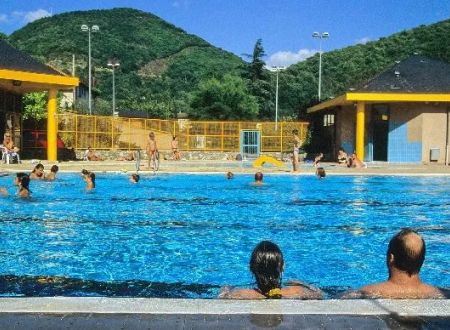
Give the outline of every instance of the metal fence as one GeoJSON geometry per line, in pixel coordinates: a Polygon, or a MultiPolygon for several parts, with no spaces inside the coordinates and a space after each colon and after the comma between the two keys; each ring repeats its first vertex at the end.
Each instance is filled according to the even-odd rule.
{"type": "Polygon", "coordinates": [[[67,113],[58,115],[58,135],[64,142],[66,147],[71,147],[77,149],[85,149],[89,146],[95,149],[110,150],[123,150],[144,149],[147,143],[148,133],[151,131],[155,132],[160,150],[170,149],[170,142],[174,134],[178,137],[179,149],[187,151],[239,151],[240,143],[240,131],[246,129],[259,130],[261,134],[261,152],[280,152],[292,149],[292,130],[297,129],[301,140],[306,140],[308,122],[279,122],[275,130],[275,122],[201,121],[193,121],[185,119],[175,120],[168,120],[137,118],[130,118],[103,116],[92,116],[67,113]]]}

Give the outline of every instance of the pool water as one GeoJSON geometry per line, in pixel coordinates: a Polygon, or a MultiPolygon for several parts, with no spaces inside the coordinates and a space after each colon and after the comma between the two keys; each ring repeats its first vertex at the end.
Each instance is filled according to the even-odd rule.
{"type": "MultiPolygon", "coordinates": [[[[283,280],[298,279],[319,287],[331,297],[347,289],[386,279],[385,253],[389,239],[402,227],[413,227],[423,235],[427,244],[427,256],[421,273],[423,280],[439,287],[450,288],[450,177],[330,176],[323,180],[310,176],[266,175],[264,187],[251,186],[252,176],[237,174],[233,180],[227,180],[224,175],[169,175],[143,176],[138,184],[130,183],[126,174],[97,174],[97,186],[94,192],[86,192],[80,175],[61,173],[56,182],[31,182],[32,200],[22,200],[14,196],[0,198],[0,296],[121,296],[211,298],[217,295],[222,285],[245,287],[254,285],[248,266],[251,251],[260,240],[270,240],[278,244],[283,251],[286,265],[283,280]]],[[[0,186],[6,186],[13,195],[12,176],[0,178],[0,186]]]]}

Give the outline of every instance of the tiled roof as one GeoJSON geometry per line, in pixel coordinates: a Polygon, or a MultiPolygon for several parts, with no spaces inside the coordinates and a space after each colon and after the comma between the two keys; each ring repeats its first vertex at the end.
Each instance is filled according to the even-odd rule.
{"type": "Polygon", "coordinates": [[[0,39],[0,69],[6,69],[10,70],[31,72],[35,73],[57,75],[62,76],[62,74],[46,65],[38,61],[29,55],[22,52],[13,47],[6,42],[0,39]]]}
{"type": "Polygon", "coordinates": [[[355,89],[351,89],[352,92],[374,92],[397,93],[450,93],[450,64],[446,62],[429,58],[424,56],[414,55],[399,62],[377,76],[355,89]]]}

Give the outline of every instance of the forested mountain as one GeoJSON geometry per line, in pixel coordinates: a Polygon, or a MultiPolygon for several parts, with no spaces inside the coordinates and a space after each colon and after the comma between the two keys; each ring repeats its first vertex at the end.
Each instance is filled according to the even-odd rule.
{"type": "Polygon", "coordinates": [[[171,117],[177,110],[183,110],[189,102],[187,93],[196,89],[200,81],[215,77],[220,78],[226,73],[240,75],[245,64],[239,57],[215,47],[198,37],[191,35],[151,14],[132,9],[113,9],[71,12],[44,18],[31,23],[9,36],[9,41],[18,48],[34,56],[57,69],[67,72],[72,72],[72,54],[75,54],[76,73],[87,86],[88,76],[88,33],[81,31],[81,24],[99,25],[100,31],[91,33],[92,62],[95,91],[98,99],[96,103],[98,108],[111,99],[112,73],[107,67],[108,59],[115,58],[121,63],[116,72],[117,100],[118,108],[131,109],[139,109],[150,112],[150,116],[171,117]]]}
{"type": "MultiPolygon", "coordinates": [[[[192,118],[230,119],[251,118],[273,119],[275,86],[274,75],[261,67],[264,58],[263,41],[257,40],[249,63],[230,53],[217,48],[197,37],[189,34],[151,14],[132,9],[113,9],[72,12],[44,18],[29,24],[8,37],[10,43],[60,70],[70,72],[72,67],[72,53],[76,56],[76,75],[87,82],[87,33],[80,31],[81,24],[99,25],[100,31],[92,34],[92,49],[96,100],[95,107],[97,112],[110,112],[111,88],[112,76],[106,65],[109,58],[117,58],[121,65],[116,74],[117,98],[118,108],[145,111],[152,117],[171,118],[179,111],[188,112],[192,118]]],[[[324,53],[322,67],[322,100],[339,95],[347,89],[356,86],[400,60],[416,53],[450,62],[450,19],[428,26],[422,26],[371,42],[324,53]]],[[[304,61],[291,66],[280,74],[280,85],[279,113],[281,118],[304,118],[308,106],[316,102],[318,78],[318,54],[304,61]]]]}

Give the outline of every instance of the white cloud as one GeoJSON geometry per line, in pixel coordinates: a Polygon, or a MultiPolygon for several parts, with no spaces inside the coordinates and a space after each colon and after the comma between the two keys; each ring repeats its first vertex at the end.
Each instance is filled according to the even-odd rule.
{"type": "Polygon", "coordinates": [[[285,51],[279,51],[271,55],[267,62],[267,66],[284,66],[286,67],[299,62],[303,61],[317,53],[319,51],[312,49],[301,49],[297,52],[285,51]]]}
{"type": "Polygon", "coordinates": [[[365,44],[371,41],[372,41],[370,37],[364,37],[360,39],[358,39],[356,40],[356,44],[365,44]]]}
{"type": "Polygon", "coordinates": [[[52,16],[52,14],[46,10],[44,9],[36,9],[38,10],[25,12],[21,11],[16,11],[12,12],[8,17],[8,15],[4,15],[7,21],[21,21],[26,24],[34,21],[41,18],[46,17],[52,16]]]}
{"type": "Polygon", "coordinates": [[[51,16],[51,13],[46,10],[42,9],[37,9],[39,10],[26,12],[24,14],[24,19],[26,23],[29,23],[41,18],[51,16]]]}

